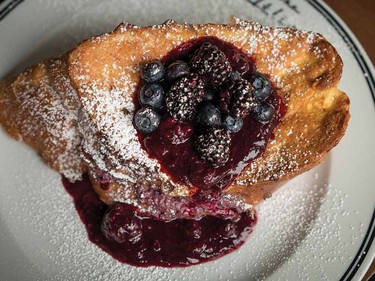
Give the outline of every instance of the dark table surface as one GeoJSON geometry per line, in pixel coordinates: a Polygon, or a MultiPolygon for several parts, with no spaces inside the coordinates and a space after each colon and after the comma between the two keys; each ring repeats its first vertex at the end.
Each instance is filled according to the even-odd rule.
{"type": "Polygon", "coordinates": [[[375,62],[375,0],[326,0],[325,2],[342,18],[351,30],[356,36],[366,51],[374,65],[375,62]]]}

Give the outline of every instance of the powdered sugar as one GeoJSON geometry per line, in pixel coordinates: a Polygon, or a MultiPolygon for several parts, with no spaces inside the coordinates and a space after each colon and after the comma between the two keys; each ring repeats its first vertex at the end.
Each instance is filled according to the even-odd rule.
{"type": "Polygon", "coordinates": [[[33,69],[28,69],[9,85],[2,94],[6,97],[1,100],[3,126],[10,131],[12,136],[19,139],[23,139],[27,143],[34,147],[48,164],[72,180],[80,179],[82,172],[81,160],[79,156],[80,146],[80,140],[76,127],[78,106],[77,97],[67,78],[65,61],[61,59],[56,59],[41,63],[33,69]]]}
{"type": "MultiPolygon", "coordinates": [[[[145,151],[141,147],[132,122],[132,118],[134,113],[134,107],[132,99],[132,95],[124,95],[124,93],[131,93],[135,91],[135,85],[131,85],[127,88],[104,91],[95,89],[95,85],[91,85],[84,90],[89,94],[89,98],[81,100],[85,108],[82,114],[82,119],[85,125],[79,126],[83,140],[82,139],[84,153],[89,154],[94,163],[89,164],[93,167],[97,166],[101,170],[105,171],[114,177],[121,180],[127,180],[135,184],[139,175],[142,171],[149,170],[156,173],[157,161],[149,158],[145,151]],[[87,112],[95,112],[95,115],[100,116],[97,126],[90,124],[90,118],[87,112]],[[132,167],[132,169],[126,169],[124,163],[131,166],[137,163],[137,167],[132,167]],[[98,138],[98,132],[104,132],[105,135],[98,138]],[[126,109],[126,114],[124,114],[124,109],[126,109]],[[139,171],[138,167],[143,169],[139,171]]],[[[86,162],[90,163],[90,159],[86,158],[86,162]]]]}
{"type": "MultiPolygon", "coordinates": [[[[265,279],[285,262],[290,269],[281,274],[280,279],[284,279],[297,270],[300,281],[309,278],[308,268],[313,267],[324,276],[324,268],[320,268],[320,263],[333,266],[341,262],[340,258],[348,257],[346,250],[352,243],[356,243],[364,234],[364,225],[352,221],[348,234],[351,239],[345,240],[340,236],[342,226],[336,221],[341,218],[345,219],[349,216],[359,217],[358,213],[346,209],[349,198],[334,186],[328,186],[326,179],[326,164],[314,171],[312,175],[295,180],[261,205],[259,209],[259,222],[249,240],[239,251],[213,262],[188,268],[138,268],[119,263],[87,241],[86,232],[75,211],[70,198],[63,189],[58,176],[45,168],[31,152],[22,147],[23,154],[15,164],[18,168],[16,174],[4,174],[5,170],[0,170],[4,182],[12,181],[18,187],[14,192],[6,191],[7,196],[1,198],[0,211],[7,214],[5,221],[14,238],[19,241],[27,256],[31,258],[34,264],[32,272],[41,279],[58,280],[65,280],[79,277],[80,280],[177,280],[226,280],[236,278],[245,279],[249,276],[259,279],[265,279]],[[309,255],[293,254],[298,247],[307,249],[309,255]],[[330,247],[335,253],[325,250],[329,242],[330,247]],[[23,173],[23,177],[14,177],[19,173],[23,173]],[[319,179],[315,179],[315,173],[319,173],[319,179]],[[30,165],[21,165],[25,161],[30,165]],[[34,178],[37,172],[40,178],[34,178]],[[37,184],[39,188],[31,188],[37,184]]],[[[14,143],[14,148],[19,149],[19,145],[14,143]]]]}
{"type": "MultiPolygon", "coordinates": [[[[95,70],[100,72],[100,78],[97,82],[91,81],[93,74],[89,71],[90,65],[81,65],[88,62],[79,63],[79,51],[75,51],[73,54],[77,53],[77,62],[73,60],[74,71],[78,73],[74,79],[81,97],[81,101],[86,115],[85,123],[89,122],[89,119],[93,119],[93,126],[86,125],[81,127],[84,151],[87,156],[85,160],[93,168],[97,168],[111,175],[118,180],[125,180],[132,183],[141,182],[145,179],[153,181],[161,180],[173,188],[177,186],[164,174],[160,170],[160,165],[154,160],[149,158],[141,148],[136,136],[131,120],[134,110],[131,104],[132,94],[135,90],[135,81],[131,74],[139,71],[139,64],[134,63],[134,57],[129,53],[130,59],[133,63],[128,66],[117,65],[115,60],[110,67],[106,63],[95,70]],[[122,73],[116,77],[121,77],[111,86],[112,70],[122,73]],[[97,134],[103,136],[96,141],[97,134]],[[86,74],[80,74],[81,70],[86,74]],[[107,85],[111,85],[109,90],[107,85]]],[[[269,56],[262,57],[260,61],[264,65],[263,67],[275,82],[277,87],[283,87],[281,80],[277,73],[290,71],[287,63],[291,60],[285,56],[293,56],[296,52],[294,48],[287,49],[286,55],[281,55],[281,50],[290,42],[296,38],[315,37],[315,33],[307,36],[305,32],[299,31],[294,31],[292,39],[288,30],[281,29],[245,22],[238,19],[233,19],[233,23],[242,27],[238,33],[238,26],[229,31],[219,26],[211,26],[203,27],[187,24],[177,27],[173,21],[169,21],[162,25],[152,26],[150,30],[161,30],[168,39],[168,32],[174,32],[174,40],[170,42],[175,47],[183,41],[178,34],[182,29],[195,29],[198,33],[202,27],[205,35],[213,33],[239,45],[251,54],[257,54],[257,49],[260,44],[272,44],[272,51],[269,56]],[[246,45],[247,41],[243,33],[250,30],[255,32],[250,39],[250,46],[246,45]]],[[[88,48],[100,48],[102,42],[116,37],[106,34],[92,39],[88,48]]],[[[139,28],[127,24],[123,24],[116,30],[133,36],[139,36],[134,33],[139,28]]],[[[148,53],[152,50],[145,44],[141,47],[143,55],[138,59],[142,61],[147,60],[148,53]]],[[[298,65],[292,64],[292,71],[299,72],[298,65]]],[[[118,44],[125,39],[121,36],[117,36],[118,44]]],[[[156,45],[161,38],[156,38],[156,45]]],[[[306,44],[300,48],[306,48],[306,44]]]]}
{"type": "MultiPolygon", "coordinates": [[[[296,52],[295,47],[289,47],[295,41],[301,44],[299,52],[307,52],[311,38],[317,39],[317,35],[304,32],[270,27],[233,18],[229,26],[215,25],[195,25],[185,24],[180,26],[171,21],[142,30],[149,38],[153,31],[161,32],[162,36],[152,36],[154,43],[144,42],[140,48],[140,54],[130,49],[132,43],[123,34],[132,37],[136,37],[140,28],[124,23],[112,34],[106,34],[93,38],[76,49],[69,56],[69,75],[76,89],[76,94],[68,82],[69,78],[61,79],[60,84],[70,86],[65,98],[77,103],[70,118],[74,118],[74,124],[66,118],[68,129],[67,134],[71,134],[74,139],[66,138],[68,148],[72,146],[77,150],[69,153],[81,156],[92,177],[97,180],[103,173],[109,175],[113,182],[120,184],[125,191],[116,190],[108,192],[109,198],[135,204],[149,210],[153,205],[154,214],[158,212],[155,202],[144,204],[134,198],[138,186],[142,186],[146,190],[150,187],[157,190],[173,190],[183,192],[172,195],[185,196],[188,192],[186,187],[175,183],[163,172],[157,160],[150,158],[142,148],[132,121],[134,113],[133,95],[138,82],[141,63],[148,60],[150,53],[155,52],[153,44],[165,44],[165,34],[173,33],[170,44],[161,56],[167,51],[185,41],[202,35],[213,35],[238,45],[251,55],[255,56],[262,71],[269,75],[278,88],[283,88],[281,74],[285,76],[285,72],[299,71],[298,65],[289,66],[292,57],[296,52]],[[127,57],[121,59],[113,54],[118,49],[102,49],[104,44],[115,40],[119,49],[124,45],[129,47],[127,57]],[[270,50],[265,56],[259,49],[269,46],[270,50]],[[247,40],[248,31],[251,31],[250,46],[247,40]],[[103,57],[99,63],[98,57],[103,57]],[[192,34],[189,30],[196,30],[192,34]],[[76,131],[78,126],[79,137],[76,131]]],[[[277,146],[266,165],[252,166],[245,172],[246,180],[240,179],[237,183],[244,185],[251,185],[260,180],[277,180],[290,172],[299,169],[299,164],[293,158],[293,153],[277,146]],[[253,177],[254,173],[259,174],[264,173],[264,177],[253,177]]],[[[64,166],[71,162],[60,162],[69,159],[64,155],[57,152],[58,164],[57,169],[72,180],[77,178],[76,174],[82,171],[80,166],[74,172],[65,172],[64,166]]],[[[44,121],[47,125],[47,131],[54,137],[53,125],[48,119],[52,115],[47,115],[44,121]]],[[[62,72],[66,69],[60,66],[62,72]]],[[[159,58],[152,55],[152,59],[159,58]]],[[[65,88],[59,89],[64,92],[65,88]]]]}
{"type": "MultiPolygon", "coordinates": [[[[45,244],[50,243],[57,246],[58,250],[52,249],[46,249],[43,244],[39,249],[34,249],[32,256],[33,261],[41,254],[48,258],[49,263],[36,264],[38,268],[31,272],[39,272],[42,279],[48,279],[65,280],[69,278],[77,277],[83,280],[113,280],[134,279],[153,280],[158,279],[165,280],[178,278],[182,280],[212,280],[212,274],[216,274],[216,280],[223,280],[237,278],[246,279],[250,276],[260,276],[264,268],[268,264],[268,273],[272,272],[279,265],[271,257],[278,257],[276,248],[269,242],[268,246],[269,252],[259,255],[264,258],[262,262],[256,262],[253,253],[263,249],[262,240],[258,240],[260,247],[251,250],[243,248],[239,253],[235,253],[228,259],[199,267],[195,267],[191,270],[185,269],[157,269],[153,268],[145,269],[131,268],[116,262],[88,243],[84,230],[74,212],[71,202],[61,189],[56,190],[56,186],[42,185],[50,178],[44,173],[37,175],[43,177],[43,181],[37,182],[32,178],[21,177],[24,185],[12,182],[9,186],[18,186],[17,190],[24,196],[15,195],[7,190],[3,193],[8,193],[7,200],[15,204],[10,211],[10,218],[22,222],[23,226],[18,228],[15,232],[22,233],[29,225],[35,235],[29,235],[27,242],[35,241],[36,236],[46,237],[45,244]],[[30,213],[35,217],[21,220],[19,219],[30,213]],[[18,207],[25,211],[21,214],[15,213],[18,207]],[[246,267],[246,271],[239,270],[237,264],[246,267]],[[40,206],[53,211],[52,216],[40,206]],[[246,266],[240,262],[247,260],[246,266]],[[46,198],[44,203],[40,198],[46,198]]],[[[104,20],[108,24],[105,28],[109,31],[115,22],[119,22],[118,18],[125,18],[130,22],[142,24],[160,22],[160,18],[166,19],[155,10],[156,15],[150,15],[150,10],[144,9],[142,1],[130,1],[132,6],[120,9],[118,5],[104,4],[98,8],[98,17],[94,20],[90,17],[80,18],[75,15],[71,21],[69,36],[63,38],[59,43],[71,44],[73,35],[79,41],[85,36],[98,33],[98,29],[104,29],[101,24],[104,20]],[[139,12],[134,12],[134,6],[139,8],[139,12]]],[[[337,241],[337,235],[330,237],[330,233],[337,232],[338,227],[336,219],[340,217],[343,209],[350,200],[338,192],[339,186],[334,186],[332,193],[327,195],[321,194],[327,204],[327,209],[319,215],[320,221],[316,229],[310,236],[314,236],[318,233],[327,233],[316,237],[322,241],[337,241]],[[338,215],[334,218],[328,211],[332,202],[339,202],[339,207],[338,215]]],[[[267,202],[271,206],[262,214],[268,216],[263,228],[257,235],[264,235],[270,229],[267,224],[288,228],[285,218],[280,220],[277,212],[282,207],[291,205],[283,203],[293,198],[297,201],[302,201],[310,195],[293,192],[301,186],[305,186],[303,182],[299,182],[285,196],[275,197],[267,202]]],[[[325,258],[331,264],[332,253],[323,250],[322,258],[313,254],[308,258],[300,256],[293,258],[286,264],[290,270],[285,269],[284,277],[298,269],[301,279],[313,278],[309,269],[311,265],[323,274],[327,274],[321,266],[326,263],[325,258]]],[[[212,10],[222,17],[226,17],[225,12],[230,9],[218,9],[214,2],[206,1],[201,5],[212,5],[211,10],[204,8],[183,16],[179,10],[175,13],[178,19],[189,20],[189,16],[202,22],[202,14],[212,10]]],[[[353,228],[350,233],[354,236],[353,240],[347,243],[334,244],[338,248],[334,256],[348,258],[350,257],[339,253],[338,249],[347,249],[351,243],[357,243],[364,231],[363,223],[350,222],[353,228]]],[[[293,216],[294,212],[301,212],[304,208],[294,208],[287,211],[293,216]]],[[[279,237],[279,244],[284,240],[293,239],[294,235],[279,237]]],[[[257,17],[256,13],[247,8],[242,12],[257,17]]],[[[0,204],[4,209],[2,213],[8,213],[9,204],[0,204]]],[[[352,211],[353,221],[361,218],[357,210],[357,215],[352,211]]],[[[314,239],[308,242],[310,250],[314,248],[314,239]]],[[[216,18],[210,14],[204,19],[211,20],[216,18]]],[[[53,2],[44,0],[39,2],[47,5],[53,2]]],[[[283,251],[283,260],[287,259],[287,253],[283,251]]],[[[17,168],[17,174],[26,172],[17,168]]],[[[73,5],[80,9],[79,2],[73,5]]],[[[306,19],[306,26],[312,23],[306,19]]],[[[56,178],[52,183],[58,185],[56,178]]],[[[314,203],[318,197],[313,196],[314,203]]],[[[298,252],[305,253],[299,248],[298,252]]],[[[262,276],[269,276],[265,272],[262,276]]],[[[341,42],[338,38],[336,44],[341,42]]],[[[304,20],[300,17],[299,22],[304,20]]],[[[25,162],[29,160],[22,158],[25,162]]],[[[10,154],[13,158],[15,154],[10,154]]]]}

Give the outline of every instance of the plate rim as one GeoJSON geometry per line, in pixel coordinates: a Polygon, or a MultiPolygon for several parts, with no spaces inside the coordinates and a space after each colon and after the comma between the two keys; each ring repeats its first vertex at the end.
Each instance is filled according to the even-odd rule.
{"type": "MultiPolygon", "coordinates": [[[[338,33],[343,40],[349,45],[349,49],[359,65],[367,82],[375,106],[375,83],[374,74],[375,72],[374,67],[366,52],[354,34],[341,18],[335,13],[331,7],[321,0],[306,0],[307,3],[321,14],[327,21],[338,33]]],[[[371,258],[375,258],[375,247],[373,242],[375,237],[375,207],[369,225],[358,250],[351,263],[339,281],[351,280],[355,277],[361,280],[372,263],[371,258]],[[366,255],[370,258],[365,261],[366,255]]]]}
{"type": "MultiPolygon", "coordinates": [[[[350,51],[356,60],[362,71],[375,105],[375,72],[374,67],[369,57],[361,44],[354,34],[341,18],[336,13],[331,7],[322,0],[306,0],[304,1],[322,15],[333,28],[337,31],[340,36],[349,46],[350,51]]],[[[361,280],[370,266],[375,256],[375,246],[373,242],[375,237],[375,207],[368,227],[361,244],[357,252],[349,266],[343,275],[339,280],[342,281],[351,280],[355,277],[361,280]]],[[[0,13],[0,22],[16,8],[20,4],[25,0],[0,0],[0,7],[2,6],[0,13]]]]}

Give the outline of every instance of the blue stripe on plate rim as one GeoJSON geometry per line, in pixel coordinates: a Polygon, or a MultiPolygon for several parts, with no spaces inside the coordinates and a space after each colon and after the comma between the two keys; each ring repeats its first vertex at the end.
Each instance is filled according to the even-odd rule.
{"type": "MultiPolygon", "coordinates": [[[[345,42],[349,44],[352,53],[362,70],[372,96],[375,106],[375,82],[374,77],[368,62],[365,59],[359,49],[358,43],[353,40],[353,35],[349,34],[344,27],[328,9],[318,0],[305,0],[325,18],[329,24],[333,26],[345,42]]],[[[360,267],[368,252],[371,246],[375,236],[375,208],[369,225],[360,247],[357,252],[356,256],[353,258],[352,262],[340,280],[341,281],[351,280],[353,278],[360,267]]],[[[3,6],[0,11],[0,21],[2,20],[24,0],[0,0],[0,6],[3,6]]]]}

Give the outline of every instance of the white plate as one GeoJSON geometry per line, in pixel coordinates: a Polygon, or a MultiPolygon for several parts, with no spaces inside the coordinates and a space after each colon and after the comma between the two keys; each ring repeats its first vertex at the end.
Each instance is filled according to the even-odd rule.
{"type": "Polygon", "coordinates": [[[61,185],[59,175],[47,168],[31,149],[10,139],[4,132],[0,131],[0,176],[1,180],[0,213],[0,280],[248,280],[259,279],[282,280],[360,280],[374,257],[375,248],[371,245],[374,235],[375,178],[373,174],[375,165],[374,142],[375,137],[374,70],[367,56],[358,42],[342,21],[323,3],[314,0],[300,1],[243,0],[231,1],[174,1],[170,0],[150,1],[88,1],[16,1],[7,0],[0,4],[0,77],[22,70],[26,66],[48,57],[64,52],[83,39],[102,32],[111,30],[122,21],[143,25],[160,23],[169,18],[179,21],[202,22],[226,22],[230,15],[269,23],[294,25],[304,29],[321,32],[335,45],[344,61],[344,71],[340,88],[350,95],[352,117],[346,135],[323,164],[311,171],[293,180],[259,208],[259,222],[249,241],[238,251],[216,261],[183,269],[138,268],[120,264],[88,241],[84,228],[75,211],[70,198],[61,185]]]}

